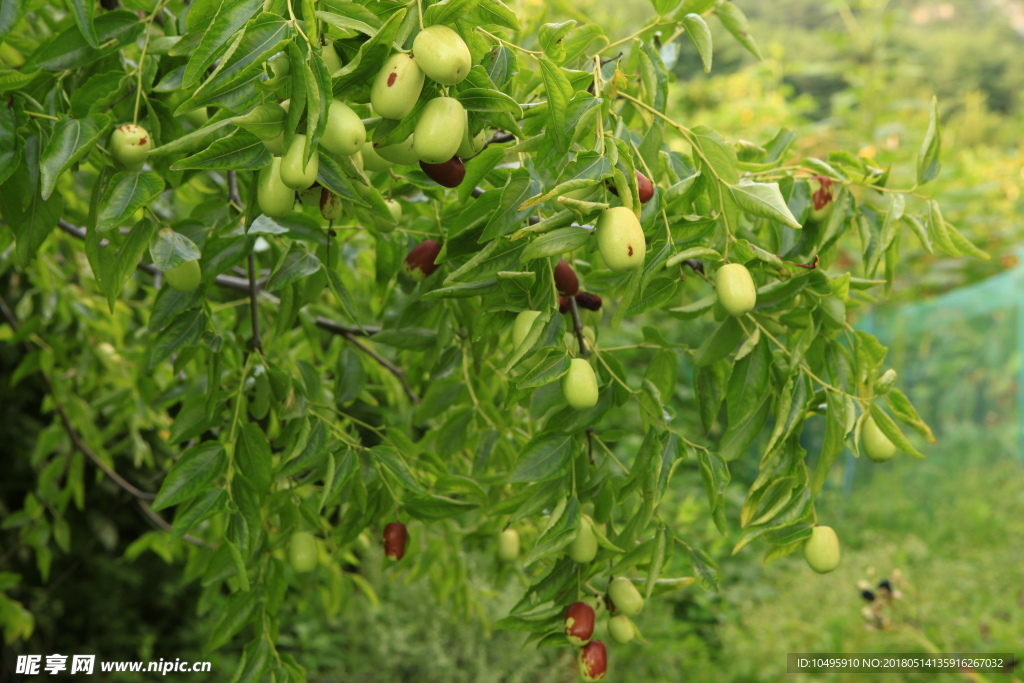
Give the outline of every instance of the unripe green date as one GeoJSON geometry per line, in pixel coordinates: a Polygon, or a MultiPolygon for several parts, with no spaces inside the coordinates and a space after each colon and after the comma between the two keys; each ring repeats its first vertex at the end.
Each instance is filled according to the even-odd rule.
{"type": "Polygon", "coordinates": [[[454,157],[462,143],[466,124],[466,113],[459,101],[449,97],[438,97],[429,101],[424,107],[414,130],[414,149],[419,161],[431,164],[443,163],[454,157]]]}
{"type": "Polygon", "coordinates": [[[325,45],[322,46],[321,56],[330,74],[332,75],[343,67],[342,61],[334,47],[333,41],[327,40],[325,45]]]}
{"type": "Polygon", "coordinates": [[[508,528],[499,533],[497,554],[500,561],[507,563],[513,562],[518,558],[520,551],[520,537],[517,531],[513,528],[508,528]]]}
{"type": "Polygon", "coordinates": [[[362,147],[366,136],[366,129],[359,116],[349,107],[344,103],[336,99],[331,102],[323,135],[320,140],[320,145],[332,153],[342,156],[348,156],[356,154],[362,147]]]}
{"type": "Polygon", "coordinates": [[[419,98],[424,82],[424,74],[412,56],[405,53],[397,53],[387,60],[375,79],[371,89],[371,104],[375,113],[380,116],[391,119],[401,119],[411,113],[419,98]]]}
{"type": "Polygon", "coordinates": [[[631,209],[624,207],[615,207],[603,211],[599,217],[596,226],[599,251],[607,267],[613,271],[625,271],[642,267],[646,254],[646,244],[644,234],[639,221],[631,209]]]}
{"type": "Polygon", "coordinates": [[[812,536],[805,541],[803,548],[805,558],[808,564],[814,571],[822,574],[832,572],[840,563],[840,547],[838,537],[832,528],[827,526],[815,526],[812,530],[812,536]]]}
{"type": "Polygon", "coordinates": [[[629,616],[637,616],[642,612],[644,604],[644,599],[631,580],[624,577],[617,577],[611,583],[608,590],[609,597],[614,605],[617,612],[629,616]]]}
{"type": "Polygon", "coordinates": [[[410,165],[417,164],[419,159],[414,147],[414,134],[411,134],[405,141],[392,145],[374,148],[377,154],[383,159],[389,162],[404,165],[410,165]]]}
{"type": "Polygon", "coordinates": [[[628,616],[624,614],[620,614],[610,618],[608,626],[608,630],[613,640],[621,644],[626,644],[633,640],[636,634],[635,626],[628,616]]]}
{"type": "Polygon", "coordinates": [[[114,161],[127,170],[133,172],[137,172],[143,168],[150,149],[152,148],[152,139],[148,132],[143,127],[133,124],[124,124],[115,129],[110,139],[110,151],[114,161]]]}
{"type": "Polygon", "coordinates": [[[260,209],[263,214],[272,218],[280,217],[288,214],[293,209],[295,198],[295,192],[285,184],[281,178],[280,168],[282,161],[282,157],[274,157],[269,164],[260,170],[257,187],[257,198],[260,209]]]}
{"type": "Polygon", "coordinates": [[[599,396],[599,390],[596,375],[590,363],[584,358],[571,359],[569,371],[563,376],[561,385],[563,395],[569,405],[576,410],[585,410],[591,408],[597,404],[599,396]]]}
{"type": "Polygon", "coordinates": [[[416,62],[424,73],[439,84],[449,86],[458,84],[466,78],[472,66],[472,58],[468,47],[459,34],[446,26],[436,25],[423,29],[415,38],[412,49],[416,62]]]}
{"type": "Polygon", "coordinates": [[[281,161],[280,176],[285,185],[295,190],[306,189],[316,181],[319,167],[319,156],[317,150],[313,149],[309,159],[303,166],[303,157],[306,139],[305,134],[296,134],[281,161]]]}
{"type": "Polygon", "coordinates": [[[756,304],[757,293],[755,285],[748,269],[741,264],[728,264],[718,269],[715,275],[716,288],[719,302],[728,314],[734,316],[741,316],[753,309],[756,304]]]}
{"type": "Polygon", "coordinates": [[[289,562],[296,573],[307,573],[312,571],[316,568],[318,561],[317,543],[315,537],[311,533],[299,531],[292,534],[288,547],[289,562]]]}
{"type": "Polygon", "coordinates": [[[861,441],[864,452],[868,459],[877,463],[882,463],[888,461],[896,454],[897,448],[893,443],[880,429],[872,417],[868,416],[863,423],[861,433],[861,441]]]}
{"type": "Polygon", "coordinates": [[[486,144],[487,138],[486,131],[482,129],[476,136],[471,136],[471,132],[467,120],[462,141],[456,153],[457,156],[463,159],[469,159],[475,156],[481,152],[486,144]]]}
{"type": "Polygon", "coordinates": [[[201,279],[201,268],[198,260],[192,260],[183,263],[176,267],[164,272],[164,277],[168,285],[177,291],[186,292],[196,289],[200,283],[201,279]]]}
{"type": "Polygon", "coordinates": [[[591,522],[585,518],[581,520],[581,522],[575,538],[569,546],[568,553],[569,557],[574,561],[581,564],[586,564],[594,560],[596,556],[598,548],[597,538],[593,530],[591,522]]]}
{"type": "Polygon", "coordinates": [[[365,170],[376,172],[386,172],[390,170],[392,166],[392,162],[383,158],[373,146],[372,141],[365,141],[361,149],[361,155],[365,170]]]}

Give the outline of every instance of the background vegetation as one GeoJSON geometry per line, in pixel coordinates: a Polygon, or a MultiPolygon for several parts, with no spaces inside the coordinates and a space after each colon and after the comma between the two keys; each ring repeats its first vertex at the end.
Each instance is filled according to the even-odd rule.
{"type": "MultiPolygon", "coordinates": [[[[943,652],[1010,652],[1024,643],[1024,497],[1012,376],[1021,368],[1013,299],[1001,319],[965,317],[978,334],[940,353],[923,353],[919,339],[897,350],[904,370],[947,403],[917,404],[941,440],[924,462],[902,458],[875,468],[837,467],[818,505],[844,541],[844,563],[833,574],[809,580],[801,557],[787,557],[764,566],[750,557],[764,554],[755,542],[730,559],[736,534],[722,539],[706,519],[706,500],[696,469],[680,472],[666,501],[720,564],[721,588],[717,594],[694,587],[648,604],[641,625],[645,642],[618,649],[609,681],[777,681],[785,675],[785,652],[920,651],[922,643],[907,631],[892,633],[865,629],[857,583],[903,573],[906,621],[943,652]],[[947,429],[934,418],[972,405],[972,416],[947,429]],[[985,335],[1000,320],[1006,334],[985,335]],[[984,364],[971,363],[988,349],[984,364]]],[[[759,63],[715,30],[715,70],[705,78],[690,43],[679,42],[675,72],[687,80],[670,90],[680,121],[713,125],[727,137],[765,143],[782,127],[797,130],[807,150],[849,148],[909,174],[934,93],[940,97],[946,146],[943,170],[931,189],[945,198],[944,213],[994,259],[988,262],[927,254],[910,235],[904,239],[905,268],[893,289],[899,303],[913,302],[1016,267],[1024,209],[1024,69],[1023,11],[1015,2],[955,2],[780,0],[746,5],[765,58],[759,63]]],[[[489,629],[522,590],[519,576],[489,573],[492,563],[483,551],[466,550],[485,600],[473,608],[479,618],[466,622],[436,600],[425,579],[396,583],[381,572],[378,551],[370,549],[362,565],[386,610],[356,591],[331,596],[312,589],[303,594],[280,639],[311,672],[311,681],[569,681],[576,673],[564,650],[520,648],[521,634],[489,629]]],[[[183,582],[160,546],[133,544],[151,528],[125,496],[109,509],[72,519],[72,537],[93,539],[54,560],[49,582],[28,581],[19,596],[36,613],[36,626],[25,652],[99,651],[108,659],[172,655],[203,660],[200,588],[183,582]]],[[[11,373],[19,360],[16,347],[0,343],[0,451],[32,453],[49,435],[35,413],[44,388],[11,373]]],[[[646,17],[646,1],[547,2],[549,17],[588,16],[631,33],[630,17],[646,17]]],[[[35,486],[30,460],[6,458],[0,506],[35,486]]],[[[741,506],[750,477],[739,471],[726,495],[732,512],[741,506]]],[[[636,337],[640,319],[602,337],[605,347],[636,337]]],[[[705,328],[683,323],[661,331],[670,338],[699,339],[705,328]]],[[[692,399],[692,377],[679,376],[674,399],[680,405],[692,399]]],[[[213,655],[215,670],[229,670],[240,653],[225,649],[213,655]]],[[[0,560],[31,576],[12,549],[0,548],[0,560]]],[[[636,381],[647,367],[638,349],[636,361],[625,366],[636,381]]],[[[114,356],[103,372],[118,372],[114,356]]]]}

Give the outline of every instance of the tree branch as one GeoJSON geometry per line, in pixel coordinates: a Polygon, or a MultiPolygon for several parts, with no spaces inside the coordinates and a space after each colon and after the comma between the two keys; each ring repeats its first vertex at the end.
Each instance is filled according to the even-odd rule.
{"type": "MultiPolygon", "coordinates": [[[[255,272],[255,252],[251,250],[247,257],[248,265],[248,290],[252,333],[251,342],[252,350],[262,354],[262,347],[258,315],[258,287],[255,272]]],[[[242,204],[238,188],[237,175],[236,170],[228,170],[227,175],[229,202],[243,217],[246,211],[242,204]]]]}
{"type": "MultiPolygon", "coordinates": [[[[134,497],[143,513],[158,526],[166,531],[172,531],[173,527],[157,513],[152,510],[146,502],[155,499],[156,495],[141,490],[129,482],[106,463],[87,445],[81,435],[74,426],[55,393],[52,383],[45,373],[40,370],[39,374],[49,393],[53,398],[56,412],[74,447],[86,456],[93,464],[122,489],[134,497]]],[[[16,330],[21,325],[1,295],[0,296],[0,310],[12,328],[16,330]]],[[[182,537],[188,542],[201,547],[212,547],[202,540],[187,534],[182,537]]]]}
{"type": "Polygon", "coordinates": [[[576,300],[574,296],[565,298],[568,300],[573,323],[573,328],[578,340],[580,354],[584,359],[589,359],[590,351],[586,344],[583,332],[583,327],[579,313],[576,300]]]}
{"type": "MultiPolygon", "coordinates": [[[[326,331],[343,337],[361,351],[370,356],[398,379],[409,399],[414,403],[420,403],[420,399],[409,383],[403,370],[387,359],[358,340],[362,336],[371,336],[381,331],[381,327],[371,326],[363,326],[359,328],[350,328],[318,314],[315,320],[316,326],[326,331]]],[[[226,275],[217,275],[215,281],[218,287],[246,293],[250,295],[250,306],[254,306],[255,297],[253,297],[251,286],[255,284],[257,297],[261,296],[276,307],[280,305],[279,298],[261,289],[265,280],[244,279],[226,275]]],[[[81,240],[85,240],[85,230],[71,224],[61,218],[57,225],[65,232],[81,240]]],[[[136,268],[155,276],[160,271],[150,264],[140,263],[136,268]]],[[[105,247],[109,242],[105,239],[100,242],[100,247],[105,247]]]]}

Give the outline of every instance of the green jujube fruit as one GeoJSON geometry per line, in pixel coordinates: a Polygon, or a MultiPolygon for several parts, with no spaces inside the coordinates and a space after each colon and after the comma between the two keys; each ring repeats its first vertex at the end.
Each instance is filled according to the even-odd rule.
{"type": "Polygon", "coordinates": [[[149,152],[152,147],[152,139],[148,132],[143,127],[133,124],[124,124],[115,129],[110,140],[110,152],[114,160],[125,169],[132,172],[140,171],[143,167],[149,152]]]}
{"type": "Polygon", "coordinates": [[[414,148],[414,133],[403,142],[393,145],[374,148],[377,154],[385,160],[394,163],[404,165],[414,165],[418,163],[419,159],[414,148]]]}
{"type": "Polygon", "coordinates": [[[411,113],[419,98],[424,82],[424,74],[411,55],[404,53],[398,53],[389,58],[377,75],[371,89],[371,105],[377,115],[391,119],[401,119],[411,113]]]}
{"type": "Polygon", "coordinates": [[[322,48],[321,56],[328,70],[328,73],[332,75],[343,67],[342,62],[334,46],[333,41],[328,40],[322,48]]]}
{"type": "Polygon", "coordinates": [[[514,528],[509,528],[504,530],[499,534],[497,555],[500,561],[508,563],[514,561],[518,558],[520,551],[520,538],[518,533],[514,528]]]}
{"type": "Polygon", "coordinates": [[[177,291],[188,292],[197,288],[201,280],[201,268],[198,260],[192,260],[183,263],[176,267],[164,272],[164,277],[168,285],[177,291]]]}
{"type": "Polygon", "coordinates": [[[444,25],[436,25],[423,29],[415,38],[412,50],[416,62],[424,73],[439,84],[449,86],[458,84],[466,78],[472,66],[472,58],[469,48],[458,33],[444,25]]]}
{"type": "Polygon", "coordinates": [[[469,159],[480,153],[483,149],[487,140],[486,131],[482,129],[477,135],[471,137],[469,124],[467,119],[462,141],[456,153],[456,155],[462,159],[469,159]]]}
{"type": "Polygon", "coordinates": [[[590,363],[584,358],[571,359],[569,371],[563,376],[561,385],[563,395],[570,406],[577,410],[585,410],[593,407],[598,402],[599,392],[596,375],[590,363]]]}
{"type": "Polygon", "coordinates": [[[344,103],[336,99],[330,103],[327,120],[320,144],[331,153],[341,156],[349,156],[355,154],[362,148],[366,135],[365,126],[359,116],[349,107],[344,103]]]}
{"type": "Polygon", "coordinates": [[[429,101],[424,107],[414,130],[414,148],[419,161],[431,164],[445,163],[455,156],[463,140],[466,123],[466,112],[459,101],[449,97],[438,97],[429,101]]]}
{"type": "Polygon", "coordinates": [[[840,548],[838,538],[833,529],[827,526],[815,526],[812,530],[812,536],[805,541],[803,548],[805,558],[809,566],[815,571],[822,574],[832,572],[840,563],[840,548]]]}
{"type": "Polygon", "coordinates": [[[626,644],[633,640],[636,634],[635,627],[629,617],[624,614],[619,614],[610,619],[608,625],[608,630],[613,640],[621,644],[626,644]]]}
{"type": "Polygon", "coordinates": [[[728,264],[720,268],[715,274],[715,282],[718,299],[724,309],[732,316],[742,316],[754,308],[757,296],[756,287],[748,269],[741,264],[728,264]]]}
{"type": "MultiPolygon", "coordinates": [[[[286,150],[285,145],[285,135],[283,129],[278,136],[270,140],[263,140],[263,143],[266,149],[276,156],[283,156],[286,150]]],[[[285,100],[278,105],[287,113],[289,108],[290,100],[285,100]]]]}
{"type": "Polygon", "coordinates": [[[574,539],[569,546],[568,553],[569,557],[574,561],[581,564],[585,564],[593,561],[596,556],[598,548],[598,544],[596,536],[589,520],[585,518],[581,520],[580,526],[574,539]]]}
{"type": "Polygon", "coordinates": [[[392,166],[392,162],[383,158],[373,146],[372,141],[365,141],[361,149],[361,155],[365,170],[376,172],[388,172],[392,166]]]}
{"type": "Polygon", "coordinates": [[[534,322],[540,314],[540,311],[525,310],[518,314],[514,323],[512,336],[513,350],[518,350],[525,340],[534,322]]]}
{"type": "Polygon", "coordinates": [[[644,599],[633,583],[628,578],[622,577],[617,577],[611,583],[608,590],[608,593],[617,612],[629,616],[636,616],[640,614],[644,605],[644,599]]]}
{"type": "Polygon", "coordinates": [[[285,184],[281,178],[280,168],[282,163],[282,157],[274,157],[269,164],[261,169],[258,180],[257,189],[257,197],[260,210],[265,215],[272,218],[280,217],[288,214],[294,206],[295,192],[285,184]]]}
{"type": "Polygon", "coordinates": [[[296,190],[305,189],[312,185],[316,180],[319,166],[319,156],[317,150],[313,149],[309,159],[304,166],[302,164],[306,138],[305,134],[295,134],[291,144],[281,161],[280,173],[282,182],[289,187],[296,190]]]}
{"type": "Polygon", "coordinates": [[[861,437],[864,452],[868,459],[877,463],[887,462],[896,454],[897,449],[895,445],[879,428],[873,418],[869,416],[865,420],[862,426],[861,437]]]}
{"type": "Polygon", "coordinates": [[[598,218],[596,229],[599,250],[606,265],[611,271],[624,271],[642,267],[646,254],[646,245],[643,231],[638,219],[631,209],[624,207],[615,207],[603,211],[598,218]]]}
{"type": "Polygon", "coordinates": [[[293,533],[290,539],[288,551],[290,564],[296,573],[307,573],[314,570],[318,562],[318,553],[316,539],[311,533],[301,531],[293,533]]]}

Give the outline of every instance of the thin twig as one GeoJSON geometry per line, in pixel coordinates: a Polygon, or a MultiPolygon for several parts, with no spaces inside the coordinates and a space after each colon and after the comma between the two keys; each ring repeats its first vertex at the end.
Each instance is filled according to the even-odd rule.
{"type": "MultiPolygon", "coordinates": [[[[99,469],[122,489],[134,497],[142,510],[158,527],[171,532],[174,528],[158,514],[151,509],[146,501],[154,500],[156,495],[141,490],[129,482],[106,463],[88,446],[73,424],[57,397],[50,379],[40,370],[40,376],[46,386],[48,393],[53,397],[55,409],[74,447],[82,453],[99,469]]],[[[1,295],[0,296],[0,310],[12,328],[16,330],[21,325],[1,295]]],[[[201,547],[210,547],[207,543],[186,533],[183,538],[188,542],[201,547]]]]}
{"type": "Polygon", "coordinates": [[[574,331],[578,339],[580,354],[585,359],[589,359],[590,351],[585,342],[583,331],[583,327],[576,302],[575,297],[565,297],[568,299],[573,325],[574,331]]]}
{"type": "MultiPolygon", "coordinates": [[[[248,290],[252,333],[251,344],[252,350],[262,354],[263,351],[259,326],[258,309],[258,288],[256,279],[255,256],[254,250],[250,250],[248,257],[248,290]]],[[[229,170],[227,175],[229,202],[240,214],[245,215],[245,209],[242,204],[238,188],[237,171],[229,170]]]]}

